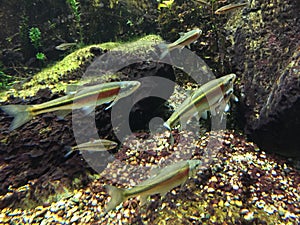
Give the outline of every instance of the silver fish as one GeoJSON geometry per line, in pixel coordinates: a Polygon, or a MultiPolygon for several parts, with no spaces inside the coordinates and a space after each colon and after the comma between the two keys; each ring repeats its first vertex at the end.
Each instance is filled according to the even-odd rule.
{"type": "Polygon", "coordinates": [[[202,33],[202,30],[198,29],[195,29],[183,34],[179,39],[172,43],[168,44],[162,44],[158,45],[158,46],[163,52],[160,57],[160,59],[164,58],[169,52],[177,48],[181,49],[188,45],[189,45],[194,42],[199,38],[202,33]]]}
{"type": "Polygon", "coordinates": [[[170,131],[181,119],[184,123],[190,118],[197,113],[201,113],[209,111],[214,115],[221,112],[225,110],[226,105],[231,96],[233,92],[233,84],[236,78],[236,74],[230,74],[220,78],[209,81],[198,89],[181,104],[164,124],[164,126],[170,131]]]}
{"type": "Polygon", "coordinates": [[[158,170],[156,175],[142,182],[138,185],[132,188],[128,189],[118,188],[110,185],[106,185],[105,187],[111,197],[111,199],[106,208],[105,211],[108,212],[114,209],[121,203],[130,198],[138,196],[140,197],[140,201],[142,205],[147,201],[148,196],[159,193],[163,196],[172,189],[180,185],[183,186],[189,178],[193,175],[193,171],[201,164],[201,160],[184,160],[186,161],[181,161],[158,170]]]}
{"type": "Polygon", "coordinates": [[[239,3],[237,4],[229,4],[224,6],[220,8],[215,11],[215,14],[219,15],[221,14],[225,14],[234,10],[237,9],[244,7],[249,4],[247,3],[239,3]]]}
{"type": "Polygon", "coordinates": [[[21,126],[30,120],[37,115],[44,113],[56,111],[57,116],[63,117],[70,113],[74,109],[78,109],[83,108],[86,113],[90,113],[94,109],[95,105],[100,105],[106,103],[113,102],[106,108],[109,108],[116,103],[119,99],[127,96],[134,92],[142,84],[138,81],[122,81],[120,82],[116,82],[104,83],[92,86],[82,88],[75,93],[70,93],[70,94],[41,104],[33,105],[9,105],[1,106],[0,109],[10,115],[14,117],[14,119],[10,127],[10,130],[13,130],[21,126]]]}
{"type": "Polygon", "coordinates": [[[118,144],[116,142],[104,139],[100,139],[96,140],[92,140],[88,142],[83,143],[76,146],[72,147],[67,146],[66,148],[68,151],[64,156],[65,158],[72,154],[73,152],[78,151],[106,151],[111,150],[117,147],[118,144]]]}
{"type": "Polygon", "coordinates": [[[72,47],[77,45],[77,43],[63,43],[55,47],[55,49],[61,51],[65,51],[72,47]]]}

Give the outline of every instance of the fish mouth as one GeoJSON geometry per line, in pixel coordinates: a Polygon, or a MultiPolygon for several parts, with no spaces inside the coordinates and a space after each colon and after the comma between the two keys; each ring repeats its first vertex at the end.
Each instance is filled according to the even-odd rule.
{"type": "Polygon", "coordinates": [[[132,84],[130,85],[133,91],[137,90],[141,85],[141,82],[137,81],[128,81],[132,84]]]}

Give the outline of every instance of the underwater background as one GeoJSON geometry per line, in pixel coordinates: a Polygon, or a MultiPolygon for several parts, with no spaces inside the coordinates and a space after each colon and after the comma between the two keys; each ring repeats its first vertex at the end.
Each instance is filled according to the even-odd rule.
{"type": "MultiPolygon", "coordinates": [[[[300,2],[296,0],[251,0],[243,2],[228,0],[87,0],[46,1],[28,0],[23,2],[12,0],[1,0],[0,5],[0,152],[0,224],[299,224],[300,208],[299,148],[300,118],[300,27],[299,17],[300,2]],[[188,115],[189,121],[186,127],[178,125],[168,129],[162,124],[175,114],[188,96],[193,96],[209,80],[222,78],[231,73],[236,75],[229,92],[220,85],[224,95],[228,93],[237,100],[224,99],[230,104],[229,110],[220,110],[216,118],[212,111],[205,120],[188,115]],[[82,89],[70,90],[80,84],[86,92],[99,83],[120,82],[126,84],[131,81],[141,81],[139,88],[121,99],[112,98],[96,106],[93,113],[95,126],[91,129],[83,118],[84,112],[73,112],[61,118],[50,110],[52,101],[59,101],[65,96],[80,94],[82,89]],[[157,166],[161,169],[153,172],[163,180],[158,183],[158,192],[150,194],[148,201],[143,205],[137,194],[122,200],[114,209],[106,211],[108,204],[118,191],[109,192],[108,185],[128,190],[153,177],[152,166],[157,166]],[[35,115],[16,129],[11,129],[13,118],[4,108],[9,105],[36,105],[46,103],[45,112],[35,115]],[[74,149],[85,140],[95,144],[89,135],[92,129],[99,138],[112,141],[117,147],[102,149],[94,146],[94,151],[74,149]],[[190,167],[176,168],[180,160],[201,160],[200,165],[190,174],[190,167]],[[174,166],[176,186],[167,182],[166,165],[174,166]],[[218,115],[226,120],[220,129],[213,128],[218,115]],[[115,110],[124,106],[131,106],[127,116],[115,110]],[[122,135],[122,129],[127,126],[131,129],[128,135],[122,135]],[[190,179],[176,183],[180,175],[190,179]],[[114,66],[118,69],[112,73],[108,70],[114,66]],[[163,90],[163,97],[156,97],[163,90]]],[[[201,97],[195,104],[200,107],[202,103],[201,97]]],[[[203,89],[204,94],[210,93],[211,89],[203,89]]],[[[25,116],[24,109],[19,114],[25,116]]]]}

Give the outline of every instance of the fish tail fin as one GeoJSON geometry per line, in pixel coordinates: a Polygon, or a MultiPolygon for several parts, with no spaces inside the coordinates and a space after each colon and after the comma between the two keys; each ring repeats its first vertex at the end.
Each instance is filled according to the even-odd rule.
{"type": "Polygon", "coordinates": [[[28,109],[33,106],[29,105],[6,105],[0,107],[1,109],[2,110],[9,115],[14,117],[14,119],[11,124],[9,129],[11,131],[21,126],[33,118],[32,112],[28,109]]]}
{"type": "Polygon", "coordinates": [[[169,53],[168,45],[164,43],[160,43],[162,44],[158,44],[158,48],[162,51],[162,55],[161,53],[159,60],[160,58],[160,60],[166,57],[169,53]]]}
{"type": "Polygon", "coordinates": [[[125,200],[124,191],[125,189],[115,187],[110,185],[106,185],[105,188],[110,196],[111,196],[111,199],[109,203],[108,201],[107,207],[105,209],[106,212],[108,212],[114,209],[121,203],[125,200]]]}

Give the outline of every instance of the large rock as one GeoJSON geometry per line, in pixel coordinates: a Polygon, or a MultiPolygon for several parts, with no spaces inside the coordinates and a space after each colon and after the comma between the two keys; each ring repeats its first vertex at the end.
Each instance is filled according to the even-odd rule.
{"type": "Polygon", "coordinates": [[[235,27],[234,38],[234,52],[232,60],[235,69],[241,78],[241,91],[242,101],[240,109],[245,117],[245,131],[259,146],[266,150],[276,152],[288,156],[300,156],[299,140],[298,139],[300,131],[300,75],[299,68],[300,44],[299,1],[271,1],[268,3],[262,0],[257,0],[252,2],[249,8],[245,9],[242,16],[238,13],[238,17],[233,17],[229,20],[228,29],[235,27]]]}

